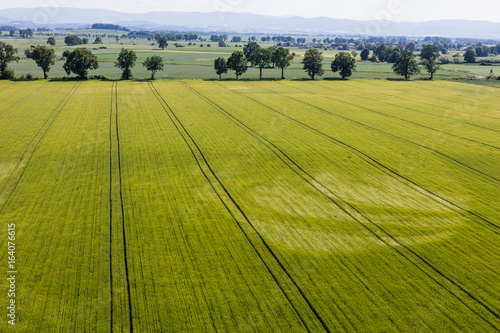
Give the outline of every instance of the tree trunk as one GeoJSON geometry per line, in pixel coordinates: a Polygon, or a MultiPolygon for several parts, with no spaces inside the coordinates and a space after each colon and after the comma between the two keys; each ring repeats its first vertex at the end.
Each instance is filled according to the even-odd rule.
{"type": "Polygon", "coordinates": [[[44,79],[47,79],[47,74],[44,70],[44,79]]]}
{"type": "Polygon", "coordinates": [[[431,72],[431,78],[429,79],[433,80],[433,74],[435,73],[431,72]]]}
{"type": "Polygon", "coordinates": [[[263,79],[262,78],[262,69],[264,68],[260,67],[260,75],[259,80],[263,79]]]}
{"type": "Polygon", "coordinates": [[[281,79],[285,79],[284,74],[284,66],[282,69],[282,75],[281,79]]]}
{"type": "Polygon", "coordinates": [[[238,80],[238,74],[236,74],[236,80],[238,80]]]}
{"type": "Polygon", "coordinates": [[[315,77],[315,73],[312,73],[312,79],[313,81],[315,77]]]}

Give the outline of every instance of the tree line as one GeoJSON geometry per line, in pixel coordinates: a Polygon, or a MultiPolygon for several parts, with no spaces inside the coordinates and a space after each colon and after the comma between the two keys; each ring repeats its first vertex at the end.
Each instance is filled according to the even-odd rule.
{"type": "MultiPolygon", "coordinates": [[[[89,70],[94,70],[99,68],[98,58],[88,48],[82,47],[78,47],[71,51],[67,51],[63,55],[66,59],[63,68],[68,75],[72,73],[76,75],[80,79],[87,79],[89,70]]],[[[29,57],[43,70],[44,79],[48,79],[48,74],[51,70],[51,66],[55,64],[56,56],[54,49],[44,45],[40,45],[30,48],[29,57]]],[[[21,59],[17,54],[18,50],[9,44],[0,43],[0,79],[14,79],[14,71],[8,67],[9,63],[17,62],[21,59]]],[[[131,69],[135,66],[137,55],[133,50],[122,48],[114,65],[122,70],[121,78],[127,80],[133,78],[131,69]]],[[[147,58],[142,65],[151,73],[151,79],[154,79],[154,75],[159,71],[163,70],[164,66],[163,59],[159,56],[155,55],[147,58]]]]}
{"type": "MultiPolygon", "coordinates": [[[[290,53],[290,50],[282,47],[271,47],[266,49],[262,48],[254,41],[245,45],[243,51],[234,51],[228,59],[221,57],[214,59],[214,70],[221,80],[222,74],[226,74],[230,70],[234,71],[237,79],[248,70],[248,62],[253,66],[259,68],[260,72],[259,79],[262,79],[262,70],[272,64],[276,67],[281,68],[282,72],[281,79],[284,79],[284,69],[289,67],[294,59],[294,55],[290,53]]],[[[395,74],[402,76],[407,80],[421,71],[413,51],[397,49],[394,54],[394,63],[392,67],[395,74]]],[[[323,62],[324,59],[322,53],[317,48],[313,48],[306,51],[302,62],[303,68],[313,81],[316,76],[320,76],[324,75],[323,62]]],[[[352,72],[356,70],[356,65],[355,54],[342,51],[335,55],[335,59],[330,64],[331,69],[334,73],[339,72],[342,79],[346,79],[352,76],[352,72]]],[[[420,54],[420,58],[425,69],[430,75],[431,81],[435,74],[440,67],[440,63],[438,62],[439,50],[437,46],[429,44],[424,46],[420,54]]],[[[375,58],[387,53],[387,48],[381,48],[373,54],[375,58]]],[[[368,50],[364,49],[361,56],[366,59],[368,50]]]]}
{"type": "MultiPolygon", "coordinates": [[[[228,59],[221,57],[214,60],[214,68],[219,79],[230,70],[234,71],[237,79],[246,72],[250,65],[259,68],[259,79],[262,79],[263,69],[271,66],[281,68],[281,79],[285,78],[284,71],[293,63],[294,55],[289,49],[273,46],[264,49],[256,42],[251,42],[244,46],[243,51],[234,51],[228,59]]],[[[394,57],[392,69],[398,75],[402,76],[407,80],[421,71],[415,55],[411,50],[387,47],[382,45],[374,50],[372,57],[389,61],[394,57]]],[[[67,59],[63,66],[68,75],[75,73],[79,79],[87,78],[88,71],[98,69],[99,65],[97,57],[87,48],[80,47],[70,51],[65,51],[62,56],[67,59]]],[[[55,64],[56,56],[54,49],[44,45],[40,45],[26,50],[26,56],[34,61],[43,71],[44,79],[47,79],[51,66],[55,64]]],[[[335,59],[330,63],[331,71],[339,73],[342,79],[348,79],[356,69],[355,50],[351,53],[341,52],[335,55],[335,59]]],[[[312,80],[324,74],[322,52],[315,48],[307,50],[302,61],[303,67],[312,80]]],[[[431,44],[423,45],[420,56],[421,63],[432,79],[441,66],[438,59],[440,52],[438,46],[431,44]]],[[[0,49],[0,79],[13,79],[13,71],[8,68],[8,63],[20,61],[16,48],[9,44],[2,43],[0,49]]],[[[122,48],[114,65],[122,70],[122,79],[132,79],[132,73],[137,57],[134,51],[122,48]]],[[[151,74],[151,80],[157,72],[164,69],[163,59],[159,56],[153,56],[147,58],[143,65],[151,74]]],[[[475,62],[476,53],[473,48],[469,48],[464,55],[466,62],[475,62]]],[[[361,53],[361,59],[366,60],[369,52],[366,48],[361,53]]],[[[52,37],[48,39],[47,44],[54,45],[56,40],[52,37]]],[[[163,36],[158,41],[161,48],[161,40],[163,36]]]]}

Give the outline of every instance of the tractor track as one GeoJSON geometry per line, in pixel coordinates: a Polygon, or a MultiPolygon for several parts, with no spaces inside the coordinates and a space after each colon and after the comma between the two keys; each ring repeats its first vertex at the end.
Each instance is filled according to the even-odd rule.
{"type": "MultiPolygon", "coordinates": [[[[436,283],[483,320],[495,329],[500,331],[500,327],[497,327],[444,285],[446,282],[459,289],[465,295],[482,307],[499,320],[500,316],[486,304],[473,295],[434,266],[424,258],[404,244],[400,243],[397,239],[384,229],[364,215],[362,212],[333,192],[307,172],[296,162],[280,148],[270,141],[253,130],[227,111],[183,82],[182,82],[188,89],[213,106],[230,119],[237,125],[242,128],[272,151],[282,161],[293,171],[319,192],[324,195],[338,207],[355,221],[381,241],[399,254],[436,283]],[[383,238],[388,237],[416,259],[412,259],[383,238]],[[417,262],[424,264],[430,271],[435,273],[446,281],[441,282],[420,266],[417,262]],[[379,232],[373,230],[366,225],[369,224],[379,230],[379,232]]],[[[259,102],[254,100],[250,97],[237,92],[236,90],[231,92],[248,98],[259,104],[264,105],[259,102]]],[[[268,110],[272,108],[265,106],[268,110]]]]}
{"type": "Polygon", "coordinates": [[[180,134],[197,162],[199,168],[226,209],[233,218],[248,242],[266,268],[268,272],[280,289],[282,293],[289,303],[307,331],[312,332],[306,323],[300,312],[296,307],[280,282],[278,278],[255,245],[251,238],[241,224],[240,219],[244,219],[247,224],[255,233],[259,240],[285,275],[294,286],[319,322],[324,330],[330,333],[331,331],[297,283],[279,260],[277,256],[268,244],[264,238],[260,235],[255,227],[215,173],[203,153],[198,144],[197,144],[165,100],[156,89],[152,83],[149,83],[151,89],[180,134]],[[227,197],[228,200],[224,200],[223,196],[227,197]]]}
{"type": "Polygon", "coordinates": [[[0,191],[0,195],[3,195],[6,187],[19,169],[21,164],[26,157],[27,161],[23,167],[17,180],[13,180],[12,188],[4,203],[0,209],[0,214],[7,205],[11,198],[29,165],[33,156],[37,150],[38,146],[45,136],[58,116],[71,98],[81,83],[79,81],[56,107],[45,121],[26,147],[19,161],[0,191]]]}
{"type": "MultiPolygon", "coordinates": [[[[459,212],[463,216],[469,216],[482,221],[484,225],[490,227],[496,234],[500,234],[500,226],[490,221],[479,214],[464,208],[440,196],[432,191],[427,189],[416,182],[401,174],[395,170],[379,161],[365,152],[316,129],[294,118],[276,110],[261,102],[255,99],[239,93],[238,94],[247,98],[275,113],[276,113],[306,128],[329,141],[354,153],[370,164],[379,169],[388,175],[430,198],[435,201],[452,209],[459,212]]],[[[273,93],[279,94],[271,90],[265,89],[273,93]]],[[[284,96],[290,99],[294,99],[292,97],[284,96]]]]}

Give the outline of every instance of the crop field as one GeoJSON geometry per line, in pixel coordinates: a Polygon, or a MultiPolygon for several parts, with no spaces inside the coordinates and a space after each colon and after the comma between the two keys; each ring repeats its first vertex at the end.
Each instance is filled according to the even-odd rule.
{"type": "MultiPolygon", "coordinates": [[[[251,82],[190,80],[37,82],[0,82],[0,221],[16,226],[17,265],[16,332],[494,332],[500,330],[500,96],[497,89],[452,82],[363,80],[341,81],[271,81],[251,82]]],[[[6,237],[2,237],[0,261],[5,266],[8,261],[6,237]]],[[[8,281],[2,276],[0,287],[8,291],[8,281]]],[[[0,331],[6,331],[6,320],[1,321],[0,331]]]]}

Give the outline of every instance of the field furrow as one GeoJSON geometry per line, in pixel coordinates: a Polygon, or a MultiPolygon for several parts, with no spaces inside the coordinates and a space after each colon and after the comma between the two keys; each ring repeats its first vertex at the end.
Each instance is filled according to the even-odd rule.
{"type": "MultiPolygon", "coordinates": [[[[191,80],[36,82],[0,82],[0,221],[16,225],[16,332],[492,332],[500,330],[500,205],[499,147],[500,120],[497,91],[455,82],[358,80],[345,81],[211,81],[191,80]]],[[[7,240],[4,236],[0,261],[7,263],[7,240]]],[[[8,281],[3,278],[0,287],[7,291],[8,281]]]]}
{"type": "MultiPolygon", "coordinates": [[[[184,107],[183,110],[194,110],[191,112],[183,112],[179,114],[179,118],[187,117],[183,122],[189,128],[193,127],[193,131],[199,131],[198,137],[201,141],[199,144],[202,150],[207,149],[206,157],[215,165],[214,169],[219,178],[222,181],[226,176],[224,172],[227,169],[223,166],[217,164],[222,160],[221,156],[224,154],[220,151],[225,151],[224,156],[232,155],[243,157],[243,161],[246,166],[247,171],[241,171],[242,168],[234,167],[236,174],[230,174],[233,179],[243,173],[254,173],[254,177],[249,176],[253,183],[256,181],[255,174],[259,174],[259,180],[266,184],[269,184],[265,189],[271,193],[276,193],[274,189],[273,191],[271,185],[278,180],[275,179],[290,179],[296,178],[289,175],[290,170],[282,170],[279,172],[280,176],[274,179],[266,181],[267,176],[263,174],[271,169],[272,170],[275,163],[273,160],[280,160],[276,156],[273,158],[262,158],[262,161],[266,161],[266,169],[260,169],[253,164],[260,165],[256,156],[250,152],[245,151],[250,149],[253,147],[244,148],[242,147],[248,145],[255,140],[244,139],[244,141],[240,140],[236,147],[230,147],[235,144],[232,141],[232,137],[244,138],[240,133],[236,133],[236,130],[227,128],[227,125],[221,128],[223,121],[220,119],[214,120],[215,116],[213,109],[216,107],[209,107],[196,104],[190,96],[190,107],[184,107]],[[203,148],[203,141],[210,141],[212,138],[205,134],[203,134],[205,130],[199,127],[194,120],[195,119],[205,125],[203,126],[212,130],[217,127],[217,132],[222,133],[216,143],[205,143],[207,148],[203,148]],[[253,157],[246,159],[243,156],[243,152],[253,157]],[[210,110],[211,110],[209,115],[205,114],[210,110]],[[219,175],[221,169],[223,175],[219,175]],[[185,114],[193,115],[188,117],[188,116],[185,114]],[[213,126],[210,122],[214,122],[213,126]]],[[[246,213],[249,218],[256,213],[254,209],[249,208],[248,212],[244,207],[255,207],[255,204],[248,198],[249,194],[255,191],[255,185],[248,184],[239,179],[238,180],[238,186],[233,186],[230,180],[227,186],[229,191],[233,190],[238,191],[238,194],[232,193],[233,197],[237,198],[242,208],[246,213]]],[[[243,112],[244,106],[238,102],[232,95],[229,99],[224,93],[220,94],[214,94],[213,87],[208,87],[198,83],[193,89],[202,94],[205,91],[212,93],[210,99],[216,95],[221,95],[221,99],[217,103],[218,103],[222,100],[226,106],[232,105],[231,110],[238,110],[238,114],[244,113],[252,118],[256,117],[255,110],[255,106],[251,105],[243,112]]],[[[168,91],[160,89],[159,90],[171,97],[165,98],[170,101],[171,106],[174,102],[178,103],[181,95],[186,97],[188,96],[185,91],[178,91],[180,88],[174,89],[171,84],[168,91]]],[[[264,128],[263,131],[269,130],[269,121],[275,121],[268,114],[267,117],[268,125],[261,124],[261,128],[264,128]]],[[[322,207],[328,207],[335,211],[339,211],[338,207],[333,209],[331,200],[330,203],[322,203],[322,207]]],[[[276,195],[278,202],[282,202],[278,197],[285,195],[282,193],[287,193],[291,192],[289,188],[285,191],[281,191],[279,195],[276,195]]],[[[265,154],[259,149],[256,154],[265,154]]],[[[280,233],[276,230],[274,234],[278,234],[283,232],[280,228],[280,233]]],[[[259,228],[264,235],[268,236],[268,233],[264,232],[259,228]]],[[[307,202],[310,204],[315,201],[311,200],[307,202]]],[[[294,184],[300,184],[300,182],[294,181],[294,184]]],[[[293,134],[299,132],[294,129],[293,134]]],[[[295,196],[291,193],[289,193],[291,197],[295,196]]],[[[177,108],[172,105],[173,110],[177,108]]],[[[251,143],[252,147],[256,143],[251,143]]],[[[231,164],[236,164],[233,160],[231,164]]],[[[325,199],[317,199],[320,200],[325,201],[325,199]]],[[[220,113],[217,118],[221,117],[220,113]]],[[[260,220],[267,221],[266,219],[262,219],[260,220]]],[[[183,103],[187,103],[184,99],[183,103]]],[[[271,198],[275,196],[271,194],[271,198]]],[[[322,276],[322,274],[318,274],[318,276],[322,276]]],[[[247,183],[250,180],[246,179],[247,183]]],[[[310,210],[311,206],[307,209],[310,210]]],[[[303,243],[303,241],[297,243],[303,243]]]]}
{"type": "MultiPolygon", "coordinates": [[[[125,220],[127,228],[127,243],[130,249],[130,274],[134,329],[140,331],[153,327],[163,331],[254,331],[285,330],[306,331],[301,320],[235,221],[214,188],[213,182],[207,179],[189,145],[184,139],[182,131],[157,99],[153,91],[145,85],[139,86],[120,82],[118,92],[119,121],[125,220]]],[[[309,322],[310,331],[321,329],[316,322],[309,322]]]]}
{"type": "MultiPolygon", "coordinates": [[[[25,112],[21,112],[14,110],[9,110],[2,115],[0,125],[0,211],[14,190],[17,183],[25,170],[34,151],[52,123],[69,99],[76,86],[76,84],[62,93],[60,88],[56,87],[50,87],[53,89],[45,89],[37,93],[42,86],[35,88],[35,92],[25,93],[25,92],[12,95],[17,99],[24,100],[21,103],[17,102],[17,110],[26,110],[25,112]]],[[[6,101],[11,98],[5,98],[6,101]]]]}
{"type": "MultiPolygon", "coordinates": [[[[109,234],[109,199],[108,189],[109,173],[108,128],[107,123],[109,116],[109,83],[87,83],[65,85],[72,90],[59,107],[50,111],[54,113],[48,120],[35,140],[37,148],[30,151],[29,162],[22,174],[10,199],[1,212],[1,220],[16,224],[18,249],[18,293],[16,300],[20,306],[17,310],[18,322],[16,328],[21,332],[65,331],[103,332],[109,329],[109,234]]],[[[2,259],[6,262],[5,255],[1,254],[2,259]]]]}

